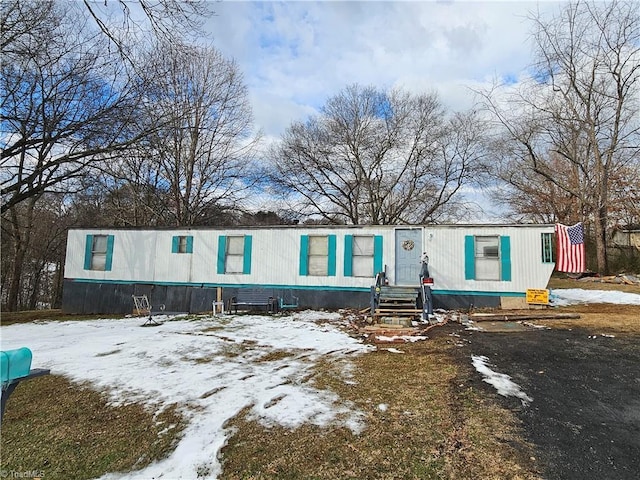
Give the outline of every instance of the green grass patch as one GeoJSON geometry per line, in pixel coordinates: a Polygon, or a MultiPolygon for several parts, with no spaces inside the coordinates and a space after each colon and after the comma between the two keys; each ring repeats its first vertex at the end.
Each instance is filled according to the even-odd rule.
{"type": "Polygon", "coordinates": [[[142,468],[166,456],[173,450],[184,426],[182,418],[173,406],[156,415],[150,410],[139,404],[112,406],[105,394],[71,382],[62,376],[50,375],[21,383],[9,399],[2,425],[1,449],[2,453],[1,470],[9,472],[40,472],[45,479],[79,480],[99,477],[109,472],[128,471],[142,468]]]}

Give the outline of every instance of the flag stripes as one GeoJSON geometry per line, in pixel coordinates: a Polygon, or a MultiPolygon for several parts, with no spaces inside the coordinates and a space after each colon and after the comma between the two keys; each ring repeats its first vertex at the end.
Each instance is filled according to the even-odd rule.
{"type": "Polygon", "coordinates": [[[578,223],[572,226],[567,226],[560,224],[555,224],[555,229],[557,244],[557,253],[556,270],[560,272],[577,273],[585,272],[585,260],[584,233],[582,223],[578,223]]]}

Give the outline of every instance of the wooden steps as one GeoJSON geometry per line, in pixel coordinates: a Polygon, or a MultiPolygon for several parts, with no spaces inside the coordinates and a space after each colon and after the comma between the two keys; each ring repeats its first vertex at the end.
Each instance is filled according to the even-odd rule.
{"type": "Polygon", "coordinates": [[[396,317],[409,318],[413,318],[420,315],[423,311],[416,309],[399,309],[392,311],[381,311],[377,309],[374,312],[374,318],[385,317],[396,317]]]}
{"type": "Polygon", "coordinates": [[[381,286],[379,290],[377,303],[373,314],[374,318],[387,317],[395,317],[412,318],[420,315],[423,311],[417,307],[417,303],[419,292],[418,287],[392,286],[381,286]]]}

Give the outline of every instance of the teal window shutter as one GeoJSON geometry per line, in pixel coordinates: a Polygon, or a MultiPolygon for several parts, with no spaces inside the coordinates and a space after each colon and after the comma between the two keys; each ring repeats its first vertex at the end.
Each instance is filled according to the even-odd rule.
{"type": "Polygon", "coordinates": [[[186,239],[186,253],[190,253],[189,254],[193,253],[193,236],[187,236],[186,239]]]}
{"type": "Polygon", "coordinates": [[[512,277],[511,272],[511,259],[510,236],[500,236],[500,249],[501,271],[501,280],[506,281],[511,281],[512,277]]]}
{"type": "Polygon", "coordinates": [[[244,238],[243,265],[243,274],[251,274],[252,247],[252,236],[247,234],[244,238]]]}
{"type": "Polygon", "coordinates": [[[353,235],[345,235],[344,240],[344,277],[353,276],[353,235]]]}
{"type": "Polygon", "coordinates": [[[373,267],[373,271],[374,277],[378,273],[383,271],[383,236],[377,234],[374,238],[374,248],[373,267]]]}
{"type": "Polygon", "coordinates": [[[309,240],[308,235],[302,235],[300,238],[300,246],[299,269],[299,274],[302,276],[308,276],[308,260],[309,240]]]}
{"type": "Polygon", "coordinates": [[[475,245],[474,236],[468,234],[465,238],[465,280],[471,280],[475,279],[475,245]]]}
{"type": "Polygon", "coordinates": [[[84,270],[90,270],[91,268],[92,259],[93,239],[93,235],[86,235],[85,253],[84,262],[84,270]]]}
{"type": "Polygon", "coordinates": [[[337,240],[336,235],[328,235],[328,268],[327,272],[328,276],[336,276],[336,252],[337,240]]]}
{"type": "Polygon", "coordinates": [[[225,268],[226,246],[226,236],[220,235],[218,238],[217,266],[217,274],[225,274],[225,268]]]}
{"type": "Polygon", "coordinates": [[[172,239],[172,253],[178,253],[179,251],[179,236],[173,236],[172,239]]]}
{"type": "Polygon", "coordinates": [[[112,235],[108,235],[107,238],[107,249],[106,254],[105,271],[111,271],[112,269],[113,254],[114,242],[114,236],[112,235]]]}

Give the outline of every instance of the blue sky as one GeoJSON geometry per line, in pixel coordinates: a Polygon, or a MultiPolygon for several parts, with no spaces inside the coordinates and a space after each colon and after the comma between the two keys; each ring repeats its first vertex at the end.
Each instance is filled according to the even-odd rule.
{"type": "Polygon", "coordinates": [[[292,121],[302,120],[315,113],[326,99],[352,83],[382,87],[401,87],[414,92],[437,91],[450,110],[467,109],[474,101],[470,89],[488,85],[496,78],[510,84],[516,84],[530,61],[529,24],[525,17],[530,11],[558,9],[558,2],[504,1],[332,1],[313,2],[305,1],[265,2],[225,1],[214,4],[216,15],[206,23],[206,30],[212,34],[214,46],[237,61],[248,85],[257,128],[262,129],[268,139],[278,137],[292,121]]]}

